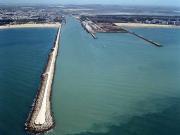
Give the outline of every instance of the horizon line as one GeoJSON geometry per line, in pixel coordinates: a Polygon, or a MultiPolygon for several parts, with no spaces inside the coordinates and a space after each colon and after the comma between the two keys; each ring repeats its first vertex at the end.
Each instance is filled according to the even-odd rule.
{"type": "Polygon", "coordinates": [[[106,4],[94,3],[81,4],[77,3],[71,3],[67,4],[69,3],[64,4],[58,3],[50,3],[52,4],[44,3],[36,2],[38,3],[34,2],[36,3],[10,3],[12,4],[0,2],[0,7],[3,6],[30,6],[28,5],[33,6],[42,6],[40,5],[45,6],[59,6],[57,5],[66,6],[70,5],[75,6],[86,6],[90,5],[88,6],[93,5],[91,6],[95,5],[108,6],[122,6],[137,7],[135,6],[144,7],[173,7],[180,8],[180,6],[178,5],[155,5],[151,4],[147,5],[141,4],[110,4],[104,3],[106,4]]]}

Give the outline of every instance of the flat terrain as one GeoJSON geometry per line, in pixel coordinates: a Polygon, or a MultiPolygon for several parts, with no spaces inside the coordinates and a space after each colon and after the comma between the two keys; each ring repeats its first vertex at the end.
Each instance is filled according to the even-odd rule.
{"type": "Polygon", "coordinates": [[[45,23],[43,24],[44,23],[40,24],[31,23],[33,24],[27,23],[29,24],[20,24],[10,25],[6,25],[0,26],[0,29],[17,28],[41,28],[48,27],[52,28],[53,27],[57,27],[57,29],[60,25],[60,23],[45,23]]]}
{"type": "Polygon", "coordinates": [[[138,28],[180,28],[180,26],[170,25],[155,24],[150,24],[136,23],[113,23],[116,25],[122,27],[128,27],[135,28],[133,27],[138,28]]]}

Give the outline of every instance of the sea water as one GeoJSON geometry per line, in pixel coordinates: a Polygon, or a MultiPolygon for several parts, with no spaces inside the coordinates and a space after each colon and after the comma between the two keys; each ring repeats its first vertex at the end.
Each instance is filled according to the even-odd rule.
{"type": "MultiPolygon", "coordinates": [[[[83,29],[78,21],[71,17],[67,17],[67,24],[63,25],[60,42],[59,54],[57,60],[52,96],[52,110],[54,114],[55,122],[55,128],[46,135],[180,135],[180,46],[180,29],[140,28],[132,30],[147,38],[156,41],[164,46],[159,48],[132,35],[125,33],[97,33],[98,39],[94,39],[83,29]]],[[[48,54],[55,38],[56,29],[14,29],[10,30],[0,30],[0,111],[0,134],[7,135],[25,135],[24,124],[28,114],[39,85],[40,77],[46,63],[48,54]]]]}

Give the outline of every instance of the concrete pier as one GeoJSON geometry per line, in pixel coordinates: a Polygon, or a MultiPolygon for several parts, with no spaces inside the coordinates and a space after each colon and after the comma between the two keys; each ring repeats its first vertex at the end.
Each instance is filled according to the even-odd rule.
{"type": "Polygon", "coordinates": [[[56,59],[58,53],[59,43],[60,36],[61,26],[60,26],[57,33],[55,40],[54,46],[52,48],[50,53],[49,54],[48,61],[44,72],[41,77],[41,84],[33,104],[32,107],[32,109],[25,124],[25,128],[28,132],[36,134],[37,133],[41,133],[49,130],[54,127],[54,122],[52,113],[51,108],[51,96],[52,86],[54,74],[56,59]]]}
{"type": "Polygon", "coordinates": [[[93,29],[91,25],[88,21],[81,21],[81,24],[84,29],[89,33],[91,34],[94,39],[96,39],[95,31],[93,29]]]}

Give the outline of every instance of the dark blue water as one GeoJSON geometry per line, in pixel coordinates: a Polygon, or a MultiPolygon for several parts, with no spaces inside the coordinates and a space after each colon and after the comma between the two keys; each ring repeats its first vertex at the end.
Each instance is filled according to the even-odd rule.
{"type": "Polygon", "coordinates": [[[25,135],[24,124],[27,118],[30,107],[32,103],[38,88],[41,74],[44,68],[50,49],[51,48],[55,37],[56,29],[12,29],[10,30],[0,30],[0,135],[25,135]]]}

